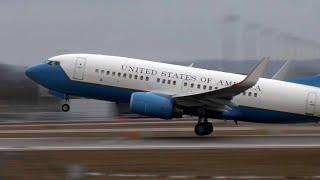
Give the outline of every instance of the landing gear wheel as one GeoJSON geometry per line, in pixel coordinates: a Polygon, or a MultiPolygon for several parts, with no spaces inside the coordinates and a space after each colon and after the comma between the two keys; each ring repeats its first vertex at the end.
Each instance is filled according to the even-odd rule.
{"type": "Polygon", "coordinates": [[[61,110],[64,112],[68,112],[70,109],[70,105],[68,104],[64,104],[61,106],[61,110]]]}
{"type": "Polygon", "coordinates": [[[198,123],[195,127],[195,129],[194,130],[197,135],[202,136],[206,135],[206,128],[204,124],[202,123],[198,123]]]}
{"type": "Polygon", "coordinates": [[[196,125],[194,130],[197,135],[202,136],[211,134],[213,131],[213,124],[207,121],[206,117],[203,122],[201,117],[200,119],[199,117],[199,121],[196,125]]]}

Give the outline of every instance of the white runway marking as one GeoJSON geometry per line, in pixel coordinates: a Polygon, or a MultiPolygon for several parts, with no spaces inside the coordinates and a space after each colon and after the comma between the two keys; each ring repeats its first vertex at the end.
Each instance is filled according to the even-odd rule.
{"type": "Polygon", "coordinates": [[[121,138],[110,139],[92,138],[83,139],[79,138],[6,138],[0,139],[0,151],[21,151],[44,150],[125,150],[154,149],[194,149],[198,150],[203,149],[244,149],[279,148],[320,148],[320,137],[246,137],[232,137],[222,136],[224,137],[200,138],[151,138],[133,139],[133,140],[121,138]]]}
{"type": "Polygon", "coordinates": [[[111,174],[107,175],[110,177],[114,177],[129,178],[153,178],[158,177],[158,175],[148,174],[111,174]]]}
{"type": "MultiPolygon", "coordinates": [[[[258,176],[254,175],[234,176],[208,176],[188,175],[177,175],[149,174],[135,174],[123,173],[120,173],[116,174],[107,174],[105,175],[110,177],[127,178],[153,178],[172,179],[218,179],[220,180],[227,179],[225,180],[234,179],[244,180],[251,179],[295,179],[295,177],[277,176],[258,176]]],[[[319,179],[319,177],[317,176],[306,176],[302,178],[305,179],[319,179]]]]}
{"type": "Polygon", "coordinates": [[[148,121],[144,122],[116,122],[118,121],[112,122],[102,122],[84,123],[80,122],[74,123],[70,122],[66,123],[50,123],[24,124],[20,123],[14,124],[7,124],[1,125],[0,123],[0,127],[33,127],[52,126],[82,126],[101,125],[141,125],[160,124],[183,124],[190,123],[194,124],[198,121],[195,120],[195,121],[186,120],[188,121],[156,121],[152,122],[148,121]]]}
{"type": "MultiPolygon", "coordinates": [[[[0,134],[19,134],[38,133],[100,133],[121,132],[189,132],[193,132],[194,128],[116,128],[112,129],[59,129],[29,130],[0,130],[0,134]]],[[[216,126],[215,131],[233,131],[254,130],[254,128],[248,127],[217,127],[216,126]]]]}
{"type": "MultiPolygon", "coordinates": [[[[90,173],[85,173],[86,175],[97,176],[106,176],[110,177],[127,178],[152,178],[171,179],[217,179],[221,180],[226,179],[226,180],[231,179],[240,179],[238,180],[247,179],[287,179],[296,178],[296,177],[276,176],[261,176],[253,175],[233,176],[209,176],[189,175],[172,175],[156,174],[152,174],[142,173],[138,174],[128,173],[118,173],[114,174],[102,173],[96,173],[88,174],[90,173]]],[[[319,179],[319,176],[304,176],[303,179],[319,179]]]]}
{"type": "Polygon", "coordinates": [[[122,145],[124,146],[118,145],[106,146],[100,145],[102,146],[40,146],[20,147],[0,147],[0,151],[43,151],[50,150],[48,151],[69,150],[177,150],[181,149],[190,150],[213,149],[277,149],[310,148],[320,148],[320,145],[302,145],[298,144],[282,145],[277,144],[261,145],[248,145],[237,144],[233,145],[206,145],[198,146],[178,145],[174,146],[174,145],[169,146],[163,145],[142,145],[136,146],[128,145],[130,146],[122,145]]]}

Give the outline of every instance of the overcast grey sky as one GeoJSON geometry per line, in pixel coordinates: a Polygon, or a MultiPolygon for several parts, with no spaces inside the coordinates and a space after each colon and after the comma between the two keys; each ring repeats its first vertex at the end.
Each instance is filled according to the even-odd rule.
{"type": "Polygon", "coordinates": [[[123,56],[161,61],[184,60],[216,58],[221,58],[220,48],[221,18],[227,14],[237,14],[241,16],[241,21],[256,22],[281,31],[291,33],[295,35],[320,41],[320,10],[320,1],[316,0],[100,0],[67,1],[63,0],[40,0],[36,1],[0,0],[0,54],[1,62],[25,65],[41,62],[52,56],[67,52],[78,53],[96,53],[123,56]]]}

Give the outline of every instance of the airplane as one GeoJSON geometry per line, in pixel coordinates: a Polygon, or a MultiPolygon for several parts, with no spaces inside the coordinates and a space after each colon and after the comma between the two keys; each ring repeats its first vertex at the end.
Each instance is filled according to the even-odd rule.
{"type": "Polygon", "coordinates": [[[124,57],[90,54],[65,54],[50,58],[46,62],[28,67],[25,73],[30,79],[50,90],[51,94],[64,99],[65,103],[61,106],[61,110],[65,112],[70,110],[69,100],[70,96],[74,96],[129,104],[132,112],[137,114],[164,119],[181,118],[185,115],[198,116],[198,121],[194,128],[195,133],[200,136],[210,135],[213,131],[213,125],[207,118],[234,120],[238,126],[238,121],[244,121],[262,123],[295,123],[318,122],[320,114],[320,89],[309,84],[282,81],[275,79],[267,79],[261,77],[268,64],[268,58],[263,58],[248,75],[237,74],[196,68],[189,66],[183,66],[124,57]]]}

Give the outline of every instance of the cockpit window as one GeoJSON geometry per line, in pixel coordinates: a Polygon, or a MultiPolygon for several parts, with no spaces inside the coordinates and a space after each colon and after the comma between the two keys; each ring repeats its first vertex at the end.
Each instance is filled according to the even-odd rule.
{"type": "Polygon", "coordinates": [[[56,66],[60,65],[60,62],[56,61],[47,61],[47,64],[51,66],[56,66]]]}

